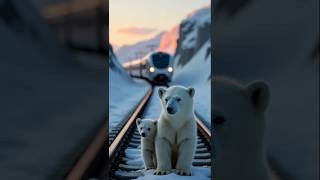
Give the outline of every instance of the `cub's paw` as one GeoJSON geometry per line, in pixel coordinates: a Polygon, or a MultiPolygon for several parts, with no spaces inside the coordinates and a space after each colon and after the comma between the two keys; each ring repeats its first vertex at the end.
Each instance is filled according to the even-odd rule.
{"type": "Polygon", "coordinates": [[[168,170],[161,170],[157,169],[154,171],[154,175],[166,175],[170,173],[172,171],[168,170]]]}
{"type": "Polygon", "coordinates": [[[175,173],[182,176],[191,176],[192,175],[190,170],[183,170],[177,169],[176,168],[175,173]]]}

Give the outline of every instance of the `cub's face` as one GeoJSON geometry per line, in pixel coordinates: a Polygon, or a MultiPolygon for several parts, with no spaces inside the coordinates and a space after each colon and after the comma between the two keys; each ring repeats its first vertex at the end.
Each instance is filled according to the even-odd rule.
{"type": "Polygon", "coordinates": [[[158,88],[158,92],[163,110],[164,113],[169,116],[173,116],[186,113],[189,112],[193,110],[193,97],[195,92],[194,88],[187,88],[180,86],[171,86],[171,87],[167,89],[163,88],[158,88]]]}
{"type": "Polygon", "coordinates": [[[213,108],[213,124],[215,137],[213,142],[217,157],[218,158],[222,156],[231,157],[237,153],[251,150],[261,144],[263,140],[265,126],[264,113],[267,107],[269,100],[269,88],[264,82],[260,81],[253,82],[245,86],[236,83],[230,80],[222,79],[215,79],[212,86],[214,89],[213,93],[214,97],[213,108]]]}
{"type": "Polygon", "coordinates": [[[136,124],[140,135],[144,138],[152,137],[154,136],[157,129],[157,122],[156,120],[148,119],[143,119],[139,118],[136,120],[136,124]]]}

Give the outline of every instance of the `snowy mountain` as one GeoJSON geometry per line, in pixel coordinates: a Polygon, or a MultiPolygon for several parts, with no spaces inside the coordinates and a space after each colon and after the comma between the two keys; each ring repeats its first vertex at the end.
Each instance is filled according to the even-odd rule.
{"type": "Polygon", "coordinates": [[[150,45],[155,47],[156,48],[159,46],[162,35],[165,33],[161,32],[154,37],[148,40],[136,43],[137,44],[129,45],[125,45],[121,47],[117,48],[117,49],[115,52],[115,54],[121,63],[128,62],[129,60],[136,59],[136,53],[141,52],[147,53],[150,49],[150,45]]]}
{"type": "Polygon", "coordinates": [[[127,78],[129,78],[129,77],[128,73],[126,73],[122,66],[115,55],[113,51],[113,47],[109,44],[108,45],[109,53],[108,57],[109,55],[108,61],[109,59],[109,70],[113,71],[114,72],[120,73],[123,76],[127,78]]]}
{"type": "Polygon", "coordinates": [[[211,16],[210,7],[206,6],[189,14],[186,19],[183,20],[179,27],[179,38],[177,42],[177,48],[175,56],[175,72],[173,76],[172,84],[176,84],[181,85],[194,87],[196,89],[195,98],[195,109],[202,118],[207,122],[207,126],[210,126],[211,122],[210,113],[211,104],[210,99],[211,86],[210,82],[211,72],[211,47],[210,32],[211,16]]]}
{"type": "MultiPolygon", "coordinates": [[[[180,36],[178,40],[177,48],[175,56],[176,58],[175,62],[177,66],[182,66],[188,63],[189,61],[196,52],[200,50],[204,43],[208,41],[210,37],[211,13],[210,6],[206,6],[189,14],[187,18],[180,23],[179,36],[180,36]]],[[[209,48],[208,53],[211,52],[209,48]]]]}

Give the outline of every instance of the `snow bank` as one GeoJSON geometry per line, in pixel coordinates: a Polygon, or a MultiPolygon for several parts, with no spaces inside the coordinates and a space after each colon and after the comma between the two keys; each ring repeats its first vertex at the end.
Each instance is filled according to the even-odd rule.
{"type": "Polygon", "coordinates": [[[115,56],[114,56],[113,52],[109,48],[109,64],[113,63],[113,67],[109,66],[109,131],[110,131],[129,115],[135,108],[146,93],[151,86],[145,82],[141,81],[135,81],[129,77],[129,75],[125,72],[115,56]]]}

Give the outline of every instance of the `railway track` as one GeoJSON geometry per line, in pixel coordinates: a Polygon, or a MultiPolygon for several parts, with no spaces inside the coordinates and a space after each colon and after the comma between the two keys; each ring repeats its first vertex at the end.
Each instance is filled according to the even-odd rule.
{"type": "MultiPolygon", "coordinates": [[[[109,178],[114,180],[121,179],[134,179],[138,177],[143,175],[143,164],[140,158],[136,158],[140,156],[140,136],[137,129],[135,125],[135,120],[139,117],[143,117],[143,109],[147,106],[149,98],[150,98],[153,92],[149,91],[140,103],[137,108],[125,124],[121,124],[109,133],[109,162],[106,168],[106,173],[109,178]]],[[[211,147],[210,143],[211,135],[210,129],[207,128],[197,116],[197,121],[198,133],[196,151],[192,165],[196,167],[203,166],[211,167],[211,147]]]]}
{"type": "MultiPolygon", "coordinates": [[[[120,179],[134,179],[143,175],[143,165],[142,161],[136,161],[137,156],[141,156],[140,155],[140,137],[134,121],[139,117],[143,117],[145,108],[152,95],[152,89],[150,89],[142,99],[130,116],[122,122],[109,133],[109,137],[107,137],[108,125],[108,120],[97,133],[85,150],[77,159],[77,161],[72,164],[66,175],[65,179],[70,180],[78,180],[82,179],[87,180],[98,180],[111,179],[115,180],[120,179]],[[109,153],[107,156],[107,147],[109,147],[109,153]],[[137,155],[135,158],[131,155],[137,155]],[[106,139],[109,140],[107,145],[106,139]]],[[[197,167],[202,166],[211,166],[211,159],[212,149],[210,145],[211,134],[209,129],[205,126],[199,118],[197,118],[198,132],[196,152],[194,157],[193,166],[197,167]]]]}

